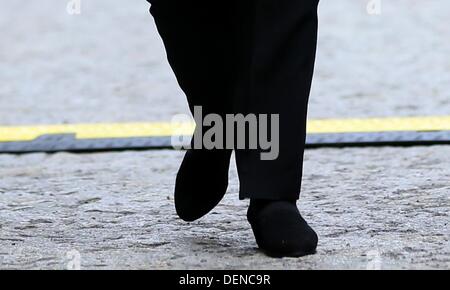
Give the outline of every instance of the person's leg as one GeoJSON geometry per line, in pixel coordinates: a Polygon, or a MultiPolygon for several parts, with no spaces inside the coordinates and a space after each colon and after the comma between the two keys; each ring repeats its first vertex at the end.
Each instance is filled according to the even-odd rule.
{"type": "MultiPolygon", "coordinates": [[[[234,59],[231,39],[233,35],[230,25],[232,11],[225,1],[220,2],[208,0],[149,0],[152,5],[150,9],[165,46],[169,62],[176,76],[180,86],[186,95],[192,113],[195,106],[201,106],[204,115],[214,113],[222,116],[229,111],[232,103],[234,59]]],[[[178,215],[185,221],[193,221],[203,216],[216,206],[224,196],[228,183],[228,174],[231,150],[215,150],[198,149],[187,151],[177,176],[175,191],[175,204],[178,215]]],[[[198,130],[203,124],[197,124],[198,130]]]]}
{"type": "Polygon", "coordinates": [[[246,71],[247,77],[240,85],[239,110],[244,113],[263,114],[279,114],[279,156],[274,160],[261,161],[260,150],[237,150],[236,155],[241,187],[240,192],[240,198],[274,199],[298,200],[301,188],[302,169],[306,132],[307,107],[314,66],[317,40],[317,8],[318,0],[249,0],[250,5],[246,4],[243,16],[249,18],[246,31],[239,36],[244,39],[242,49],[247,55],[248,62],[243,64],[242,71],[246,71]]]}
{"type": "MultiPolygon", "coordinates": [[[[241,185],[240,198],[251,198],[248,217],[259,246],[273,256],[297,256],[312,253],[317,245],[317,236],[300,215],[295,204],[300,191],[305,134],[307,104],[314,62],[317,28],[317,0],[231,0],[223,3],[207,0],[151,0],[153,14],[166,47],[169,61],[182,88],[186,92],[191,110],[196,106],[202,106],[205,114],[217,113],[222,116],[228,112],[248,114],[280,114],[280,150],[278,159],[271,161],[262,161],[258,150],[236,150],[236,156],[241,185]]],[[[185,220],[193,220],[205,214],[219,202],[226,190],[230,151],[218,150],[189,150],[178,174],[175,196],[178,214],[185,220]]]]}
{"type": "Polygon", "coordinates": [[[279,156],[274,160],[261,160],[260,150],[235,150],[240,181],[240,198],[251,198],[248,214],[248,219],[253,229],[258,245],[271,256],[301,256],[315,252],[317,244],[317,235],[302,218],[296,206],[296,201],[300,195],[306,131],[307,107],[315,59],[317,36],[317,10],[318,0],[250,0],[241,6],[245,10],[240,12],[246,27],[241,34],[244,55],[243,70],[246,75],[240,79],[240,89],[238,99],[239,109],[242,113],[265,114],[279,114],[279,156]]]}

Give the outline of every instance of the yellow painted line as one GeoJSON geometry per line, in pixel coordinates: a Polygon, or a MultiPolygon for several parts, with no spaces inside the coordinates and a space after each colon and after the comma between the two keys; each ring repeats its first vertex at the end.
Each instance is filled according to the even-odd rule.
{"type": "Polygon", "coordinates": [[[184,133],[188,135],[194,130],[194,124],[188,123],[112,123],[110,124],[82,124],[60,125],[15,126],[0,126],[0,142],[31,141],[41,136],[46,135],[75,134],[77,139],[93,139],[116,138],[171,136],[177,133],[184,133]]]}
{"type": "MultiPolygon", "coordinates": [[[[156,122],[150,123],[141,122],[137,123],[83,124],[53,125],[8,126],[0,126],[0,142],[7,142],[30,141],[44,135],[75,134],[77,139],[94,139],[117,138],[144,137],[164,137],[176,135],[191,135],[194,129],[194,123],[182,123],[156,122]]],[[[367,133],[382,132],[405,131],[450,131],[450,116],[434,117],[379,118],[361,119],[324,119],[310,120],[308,123],[308,133],[312,134],[317,133],[367,133]]]]}
{"type": "Polygon", "coordinates": [[[432,131],[450,131],[450,116],[414,117],[392,118],[379,118],[357,119],[339,119],[317,120],[311,120],[308,124],[308,133],[363,133],[403,131],[417,131],[421,132],[432,131]]]}

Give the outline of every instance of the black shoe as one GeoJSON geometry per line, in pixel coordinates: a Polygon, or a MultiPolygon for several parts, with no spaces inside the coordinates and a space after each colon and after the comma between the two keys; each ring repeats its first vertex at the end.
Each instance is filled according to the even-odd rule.
{"type": "Polygon", "coordinates": [[[316,253],[318,239],[317,235],[314,231],[301,216],[294,201],[251,200],[247,215],[248,220],[252,227],[257,244],[261,250],[271,257],[299,257],[316,253]]]}
{"type": "Polygon", "coordinates": [[[185,221],[189,222],[194,221],[202,217],[211,211],[222,199],[226,192],[228,184],[228,174],[231,154],[231,150],[188,150],[178,171],[175,188],[175,205],[178,216],[185,221]]]}

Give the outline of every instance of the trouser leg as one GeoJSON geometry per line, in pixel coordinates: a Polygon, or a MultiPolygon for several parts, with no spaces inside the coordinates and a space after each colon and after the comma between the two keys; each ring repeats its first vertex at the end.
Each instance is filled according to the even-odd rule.
{"type": "Polygon", "coordinates": [[[222,116],[228,113],[278,114],[280,122],[279,131],[279,154],[276,160],[261,160],[260,150],[236,150],[236,158],[241,186],[240,198],[277,199],[297,199],[300,193],[304,147],[305,143],[307,106],[314,64],[317,36],[317,8],[318,0],[237,0],[223,1],[201,0],[152,0],[152,13],[165,44],[169,61],[177,77],[179,84],[186,94],[191,110],[196,106],[202,106],[204,114],[216,113],[222,116]]]}
{"type": "Polygon", "coordinates": [[[317,28],[317,8],[318,0],[253,0],[250,9],[251,20],[250,39],[247,56],[252,60],[247,64],[248,81],[242,85],[243,99],[242,108],[245,112],[257,114],[279,114],[279,156],[273,160],[261,160],[260,152],[249,150],[236,150],[236,157],[241,184],[240,197],[252,199],[246,216],[252,227],[258,246],[269,255],[276,257],[297,257],[314,253],[317,246],[318,236],[301,216],[295,202],[299,196],[301,187],[303,156],[305,144],[307,108],[313,71],[316,48],[317,28]]]}
{"type": "MultiPolygon", "coordinates": [[[[232,10],[226,1],[192,0],[148,0],[152,5],[150,11],[154,18],[159,33],[165,45],[168,61],[176,76],[178,82],[187,97],[189,108],[193,114],[195,107],[201,107],[203,116],[213,113],[219,115],[224,118],[225,114],[231,111],[235,78],[235,68],[233,42],[234,33],[229,28],[233,21],[232,10]]],[[[214,149],[203,153],[215,158],[230,158],[231,150],[214,149]]],[[[205,132],[207,128],[203,128],[203,124],[197,124],[197,129],[205,132]]]]}
{"type": "Polygon", "coordinates": [[[232,21],[231,10],[226,1],[192,0],[149,0],[152,4],[150,11],[154,17],[160,35],[163,40],[166,49],[168,60],[177,78],[179,85],[186,94],[190,109],[194,112],[194,106],[201,106],[204,114],[212,113],[223,114],[230,111],[234,79],[234,59],[231,38],[235,36],[229,28],[232,21]]]}
{"type": "Polygon", "coordinates": [[[240,193],[240,198],[275,199],[298,199],[301,187],[303,157],[305,144],[307,109],[315,57],[317,37],[317,8],[318,0],[253,0],[246,3],[243,15],[248,15],[248,19],[244,21],[248,27],[241,36],[244,51],[248,62],[244,64],[242,71],[246,71],[247,78],[241,78],[239,99],[240,110],[246,113],[263,114],[279,114],[279,155],[277,159],[262,161],[259,150],[236,150],[236,156],[241,186],[240,193]]]}

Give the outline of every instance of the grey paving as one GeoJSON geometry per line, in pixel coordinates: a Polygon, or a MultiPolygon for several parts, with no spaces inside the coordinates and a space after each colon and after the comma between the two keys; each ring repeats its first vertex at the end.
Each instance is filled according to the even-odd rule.
{"type": "MultiPolygon", "coordinates": [[[[16,124],[167,120],[175,114],[187,112],[186,102],[165,60],[165,54],[144,0],[126,4],[119,0],[82,1],[81,15],[71,16],[66,13],[66,1],[45,0],[37,1],[16,1],[3,4],[0,10],[0,30],[3,34],[0,49],[0,124],[16,124]]],[[[447,115],[450,110],[449,40],[448,9],[450,4],[444,0],[433,0],[411,4],[408,0],[382,1],[382,14],[378,16],[367,15],[365,6],[368,1],[348,0],[337,1],[323,0],[320,6],[320,36],[317,71],[311,99],[310,114],[312,118],[429,115],[447,115]]]]}
{"type": "MultiPolygon", "coordinates": [[[[428,147],[327,149],[307,150],[305,165],[304,189],[300,206],[302,212],[317,230],[321,238],[317,255],[299,259],[270,259],[258,252],[245,218],[246,202],[237,199],[238,185],[235,168],[232,169],[229,192],[219,207],[198,222],[186,225],[176,218],[173,208],[173,180],[183,152],[173,151],[154,151],[87,154],[54,154],[0,155],[0,268],[63,269],[68,267],[74,253],[80,253],[80,267],[86,269],[301,269],[392,268],[397,269],[450,268],[449,220],[450,204],[450,145],[428,147]]],[[[169,120],[175,114],[187,112],[186,103],[166,63],[163,50],[144,1],[133,1],[126,4],[118,0],[82,1],[82,14],[70,17],[65,11],[66,1],[6,1],[0,10],[0,29],[2,37],[0,48],[0,125],[88,122],[111,122],[169,120]]],[[[323,0],[320,8],[321,24],[318,60],[310,107],[311,118],[443,115],[450,114],[450,69],[448,12],[450,3],[444,0],[416,1],[398,0],[382,1],[382,15],[370,17],[365,10],[366,1],[349,0],[333,1],[323,0]]]]}
{"type": "Polygon", "coordinates": [[[173,209],[173,181],[182,152],[164,151],[111,153],[89,155],[57,154],[53,155],[35,154],[23,156],[0,156],[2,182],[0,186],[2,201],[0,209],[1,221],[0,251],[2,268],[66,268],[67,262],[66,253],[75,250],[80,253],[82,268],[157,269],[199,269],[208,268],[231,269],[254,269],[365,268],[375,263],[385,268],[448,268],[450,260],[449,229],[448,225],[450,208],[448,176],[449,172],[450,147],[418,147],[402,149],[393,148],[371,149],[324,149],[307,151],[305,166],[304,189],[300,209],[320,234],[321,240],[317,255],[300,259],[271,259],[258,252],[245,217],[247,201],[238,201],[236,172],[233,167],[230,188],[225,200],[208,216],[192,224],[186,224],[178,220],[173,209]]]}

